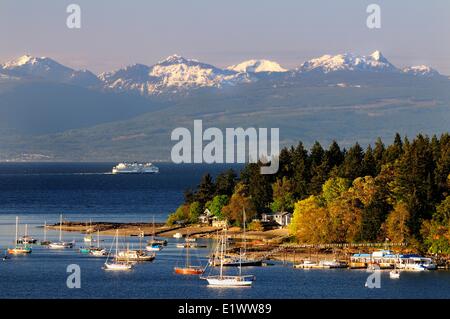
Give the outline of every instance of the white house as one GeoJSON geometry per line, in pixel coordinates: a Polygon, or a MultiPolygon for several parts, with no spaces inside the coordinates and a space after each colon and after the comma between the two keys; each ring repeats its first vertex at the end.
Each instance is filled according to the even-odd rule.
{"type": "Polygon", "coordinates": [[[212,214],[208,208],[206,208],[203,213],[198,218],[200,223],[204,224],[208,224],[209,225],[212,221],[212,214]]]}
{"type": "Polygon", "coordinates": [[[264,222],[276,222],[279,226],[284,227],[288,226],[290,224],[292,217],[292,213],[286,212],[277,212],[275,213],[263,213],[262,216],[261,221],[264,222]]]}

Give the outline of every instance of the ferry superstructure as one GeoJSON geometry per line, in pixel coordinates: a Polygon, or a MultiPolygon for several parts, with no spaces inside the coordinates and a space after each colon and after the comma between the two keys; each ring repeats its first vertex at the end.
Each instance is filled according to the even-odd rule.
{"type": "Polygon", "coordinates": [[[122,162],[113,167],[112,172],[112,174],[151,174],[158,173],[160,169],[151,163],[128,163],[122,162]]]}

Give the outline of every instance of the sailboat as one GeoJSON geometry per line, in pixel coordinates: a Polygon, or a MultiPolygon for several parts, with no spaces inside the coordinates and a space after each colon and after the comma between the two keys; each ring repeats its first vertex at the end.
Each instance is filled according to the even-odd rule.
{"type": "MultiPolygon", "coordinates": [[[[254,275],[242,275],[242,266],[239,266],[239,275],[224,275],[224,258],[223,258],[225,251],[227,237],[226,234],[226,229],[223,233],[220,239],[220,243],[217,247],[218,251],[220,249],[220,266],[218,275],[210,275],[199,277],[202,279],[206,280],[209,286],[216,287],[250,287],[255,279],[254,275]]],[[[239,256],[242,256],[241,252],[239,256]]]]}
{"type": "Polygon", "coordinates": [[[73,242],[66,242],[62,241],[62,213],[60,216],[59,236],[59,242],[51,243],[49,244],[49,248],[54,249],[60,249],[73,248],[74,244],[73,242]]]}
{"type": "Polygon", "coordinates": [[[8,254],[18,255],[23,254],[28,254],[32,252],[32,251],[31,247],[26,244],[18,244],[18,230],[19,218],[20,217],[16,216],[16,228],[15,233],[14,248],[10,248],[7,250],[8,254]]]}
{"type": "Polygon", "coordinates": [[[24,236],[20,237],[17,242],[19,244],[35,244],[37,241],[37,239],[33,238],[34,237],[28,235],[28,224],[26,224],[25,227],[25,232],[24,236]]]}
{"type": "Polygon", "coordinates": [[[153,217],[153,226],[152,239],[147,243],[146,250],[149,251],[159,251],[163,248],[164,242],[155,239],[155,228],[154,215],[153,217]]]}
{"type": "MultiPolygon", "coordinates": [[[[186,249],[186,258],[184,267],[174,267],[174,269],[175,273],[185,275],[198,275],[202,274],[204,270],[203,267],[199,266],[195,266],[190,263],[189,245],[185,247],[186,249]]],[[[187,242],[189,237],[187,237],[186,240],[187,242]]]]}
{"type": "Polygon", "coordinates": [[[89,254],[96,257],[102,257],[108,255],[106,249],[100,247],[100,241],[99,228],[97,231],[97,246],[95,247],[91,247],[89,254]]]}
{"type": "Polygon", "coordinates": [[[390,271],[389,275],[391,279],[400,279],[400,271],[401,270],[397,269],[396,264],[394,264],[394,269],[390,271]]]}
{"type": "MultiPolygon", "coordinates": [[[[224,254],[221,258],[223,262],[223,267],[235,267],[258,266],[262,266],[262,260],[258,259],[253,259],[246,257],[246,218],[245,207],[243,210],[243,235],[242,237],[244,245],[244,252],[237,257],[233,256],[226,255],[227,247],[227,241],[225,244],[225,250],[224,254]]],[[[216,255],[211,261],[212,266],[218,266],[221,261],[217,259],[216,255]]]]}
{"type": "Polygon", "coordinates": [[[92,231],[92,223],[91,219],[89,225],[90,227],[86,230],[87,234],[84,236],[83,241],[89,243],[91,243],[93,241],[93,237],[90,232],[92,231]]]}
{"type": "Polygon", "coordinates": [[[110,249],[107,259],[104,264],[104,269],[107,270],[121,271],[130,270],[134,267],[133,266],[129,261],[120,261],[115,257],[114,258],[112,262],[108,262],[111,256],[111,252],[115,241],[115,252],[114,256],[116,256],[117,256],[119,251],[118,246],[118,230],[117,228],[115,236],[110,249]]]}
{"type": "Polygon", "coordinates": [[[48,246],[51,242],[48,240],[47,239],[47,225],[45,220],[44,223],[44,228],[43,226],[44,234],[44,238],[41,242],[40,240],[40,245],[44,246],[48,246]]]}

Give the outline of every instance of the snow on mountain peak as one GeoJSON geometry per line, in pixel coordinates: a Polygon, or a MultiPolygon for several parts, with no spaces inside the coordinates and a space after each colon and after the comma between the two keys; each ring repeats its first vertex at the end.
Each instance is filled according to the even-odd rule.
{"type": "Polygon", "coordinates": [[[382,55],[380,51],[375,51],[369,56],[361,56],[349,53],[345,53],[336,55],[324,55],[318,58],[315,58],[305,62],[296,71],[303,72],[318,70],[326,73],[336,71],[393,71],[397,69],[382,55]]]}
{"type": "Polygon", "coordinates": [[[27,54],[13,60],[0,65],[0,70],[5,73],[11,76],[24,77],[35,79],[42,79],[49,81],[75,84],[82,86],[89,86],[100,83],[95,75],[89,71],[85,70],[77,71],[61,64],[50,58],[44,57],[34,57],[28,54],[27,54]]]}
{"type": "Polygon", "coordinates": [[[248,60],[235,65],[230,66],[226,69],[238,72],[249,73],[272,72],[287,72],[288,70],[283,68],[279,63],[273,61],[262,59],[251,59],[253,60],[248,60]]]}
{"type": "Polygon", "coordinates": [[[412,66],[403,68],[402,71],[405,73],[417,76],[426,76],[430,77],[431,76],[435,76],[440,75],[439,72],[432,68],[428,66],[424,65],[418,65],[416,66],[412,66]]]}

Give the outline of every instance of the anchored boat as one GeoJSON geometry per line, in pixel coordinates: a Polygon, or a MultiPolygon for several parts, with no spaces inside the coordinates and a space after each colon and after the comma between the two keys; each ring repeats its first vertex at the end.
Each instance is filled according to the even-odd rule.
{"type": "MultiPolygon", "coordinates": [[[[190,259],[190,250],[188,245],[186,248],[186,256],[185,263],[184,267],[174,267],[174,269],[175,273],[183,275],[199,275],[203,273],[204,269],[204,268],[199,265],[192,265],[190,259]]],[[[187,236],[186,241],[188,238],[187,236]]]]}
{"type": "Polygon", "coordinates": [[[206,280],[208,282],[208,286],[215,287],[251,287],[255,278],[253,275],[242,275],[242,266],[239,267],[239,275],[224,275],[224,260],[223,256],[225,251],[226,233],[226,230],[224,230],[219,243],[216,247],[220,247],[220,251],[219,258],[220,262],[219,275],[208,275],[199,278],[206,280]]]}
{"type": "Polygon", "coordinates": [[[64,242],[62,239],[62,213],[60,216],[59,236],[59,241],[54,243],[50,243],[48,246],[52,249],[62,249],[73,248],[74,244],[73,242],[64,242]]]}
{"type": "Polygon", "coordinates": [[[16,228],[15,233],[14,248],[9,248],[7,251],[8,254],[17,255],[28,254],[32,252],[32,251],[31,247],[26,244],[18,244],[18,230],[19,218],[20,217],[16,216],[16,228]]]}
{"type": "Polygon", "coordinates": [[[115,253],[114,257],[117,256],[119,251],[118,246],[118,230],[116,230],[116,233],[109,252],[107,259],[104,264],[104,269],[106,270],[119,271],[127,271],[132,269],[133,267],[132,262],[131,264],[129,260],[123,261],[117,260],[117,258],[115,257],[114,258],[110,263],[109,260],[110,256],[111,258],[111,251],[113,247],[113,246],[115,242],[115,253]]]}

